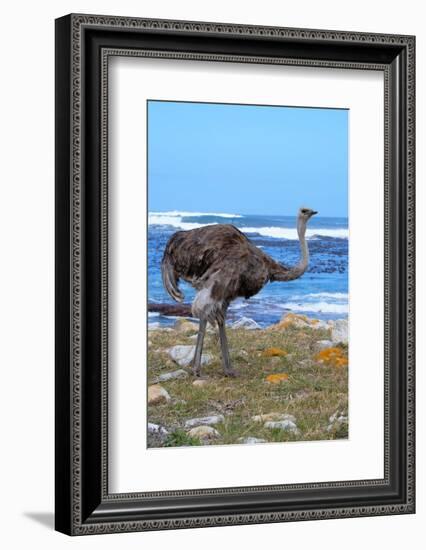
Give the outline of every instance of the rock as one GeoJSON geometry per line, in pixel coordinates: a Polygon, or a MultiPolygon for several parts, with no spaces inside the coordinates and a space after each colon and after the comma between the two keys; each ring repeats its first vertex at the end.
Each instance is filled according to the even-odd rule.
{"type": "Polygon", "coordinates": [[[151,347],[152,345],[152,341],[148,339],[148,347],[151,347]]]}
{"type": "Polygon", "coordinates": [[[270,330],[285,330],[291,327],[299,328],[324,329],[329,329],[330,327],[326,322],[321,320],[315,319],[311,319],[304,315],[303,315],[290,312],[285,314],[279,322],[269,327],[270,330]]]}
{"type": "Polygon", "coordinates": [[[290,421],[295,423],[296,419],[293,415],[284,413],[273,412],[265,414],[259,415],[257,415],[252,417],[252,421],[257,422],[265,422],[272,421],[270,422],[281,421],[290,420],[290,421]]]}
{"type": "MultiPolygon", "coordinates": [[[[180,366],[184,367],[189,365],[192,361],[194,357],[195,353],[195,346],[187,345],[175,345],[167,350],[171,358],[180,366]]],[[[211,354],[202,354],[201,361],[201,365],[205,365],[209,364],[212,360],[211,354]]]]}
{"type": "Polygon", "coordinates": [[[336,411],[333,415],[329,417],[329,423],[333,423],[342,413],[341,413],[338,411],[336,411]]]}
{"type": "Polygon", "coordinates": [[[335,321],[331,327],[331,338],[333,343],[348,343],[348,319],[340,319],[335,321]]]}
{"type": "Polygon", "coordinates": [[[301,315],[293,313],[286,313],[278,323],[274,324],[269,327],[272,330],[284,330],[291,327],[304,328],[309,326],[308,319],[305,315],[301,315]]]}
{"type": "Polygon", "coordinates": [[[329,417],[329,424],[327,428],[328,433],[334,429],[338,429],[343,425],[347,425],[348,423],[348,416],[344,414],[343,410],[342,412],[336,411],[333,415],[329,417]]]}
{"type": "Polygon", "coordinates": [[[155,384],[148,387],[148,405],[154,405],[169,402],[171,398],[167,391],[159,384],[155,384]]]}
{"type": "Polygon", "coordinates": [[[348,417],[343,415],[339,416],[335,421],[335,422],[342,423],[348,423],[348,417]]]}
{"type": "Polygon", "coordinates": [[[196,387],[203,387],[209,384],[209,380],[205,379],[198,379],[193,381],[192,385],[196,387]]]}
{"type": "Polygon", "coordinates": [[[172,316],[191,317],[192,314],[191,311],[192,308],[190,303],[170,304],[164,304],[148,302],[148,312],[155,312],[164,315],[172,316]]]}
{"type": "Polygon", "coordinates": [[[182,379],[187,377],[188,373],[182,369],[178,369],[178,370],[172,372],[160,374],[156,379],[154,383],[177,379],[182,379]]]}
{"type": "Polygon", "coordinates": [[[254,330],[262,328],[252,319],[246,317],[242,317],[230,325],[230,328],[235,329],[241,329],[254,330]]]}
{"type": "Polygon", "coordinates": [[[167,429],[162,426],[152,423],[148,422],[148,433],[155,434],[163,435],[167,435],[169,433],[167,429]]]}
{"type": "Polygon", "coordinates": [[[331,347],[333,344],[331,340],[321,340],[316,342],[316,346],[319,351],[327,348],[331,347]]]}
{"type": "Polygon", "coordinates": [[[300,432],[295,423],[291,420],[287,419],[288,420],[276,421],[269,421],[264,424],[265,429],[266,428],[273,429],[280,429],[286,431],[288,431],[295,434],[299,434],[300,432]]]}
{"type": "Polygon", "coordinates": [[[175,324],[174,326],[175,330],[183,334],[190,334],[196,332],[198,332],[199,328],[199,326],[197,323],[189,321],[185,319],[179,319],[175,324]]]}
{"type": "Polygon", "coordinates": [[[169,435],[170,434],[165,434],[147,431],[147,447],[150,448],[158,448],[163,447],[166,439],[169,435]]]}
{"type": "Polygon", "coordinates": [[[267,440],[249,436],[250,437],[242,437],[238,438],[238,442],[245,444],[254,444],[267,443],[267,440]]]}
{"type": "Polygon", "coordinates": [[[310,328],[317,330],[322,329],[328,330],[330,327],[330,325],[326,322],[322,320],[314,319],[308,319],[308,323],[310,328]]]}
{"type": "Polygon", "coordinates": [[[189,420],[185,422],[185,427],[186,429],[198,426],[202,426],[213,425],[220,423],[224,421],[224,416],[222,415],[213,415],[211,416],[204,417],[198,418],[194,418],[189,420]]]}
{"type": "Polygon", "coordinates": [[[215,429],[210,426],[198,426],[191,429],[188,433],[189,436],[200,439],[202,441],[206,441],[219,438],[220,436],[219,432],[215,429]]]}

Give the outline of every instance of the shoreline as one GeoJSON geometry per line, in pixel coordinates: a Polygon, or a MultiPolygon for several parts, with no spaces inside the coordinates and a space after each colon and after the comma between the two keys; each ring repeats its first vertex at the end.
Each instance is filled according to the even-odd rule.
{"type": "MultiPolygon", "coordinates": [[[[337,316],[333,318],[324,318],[313,316],[283,308],[282,315],[275,315],[275,321],[267,323],[246,315],[233,315],[228,313],[226,324],[227,328],[248,328],[252,330],[255,328],[259,330],[271,328],[278,323],[286,316],[290,316],[303,319],[308,320],[308,325],[313,322],[324,328],[330,327],[337,321],[344,321],[348,322],[348,314],[337,316]]],[[[148,330],[152,330],[164,328],[172,328],[180,318],[198,324],[200,320],[191,316],[191,304],[187,303],[177,304],[161,304],[149,302],[148,305],[148,330]]]]}

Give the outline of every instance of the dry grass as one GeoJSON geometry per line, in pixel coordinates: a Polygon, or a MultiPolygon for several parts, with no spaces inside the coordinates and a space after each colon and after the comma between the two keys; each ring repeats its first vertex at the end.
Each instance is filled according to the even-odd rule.
{"type": "MultiPolygon", "coordinates": [[[[149,446],[176,446],[200,444],[199,440],[187,439],[184,427],[185,420],[219,413],[225,416],[224,422],[214,426],[222,434],[217,444],[236,444],[241,437],[253,436],[272,442],[321,440],[347,437],[347,429],[344,425],[328,431],[329,417],[337,411],[348,412],[348,368],[346,359],[338,364],[318,361],[316,341],[329,338],[328,330],[288,327],[282,331],[262,330],[228,330],[232,364],[239,375],[236,379],[224,377],[220,361],[219,347],[214,334],[207,335],[204,351],[213,355],[214,361],[209,365],[202,368],[202,376],[208,379],[208,385],[196,387],[192,384],[194,379],[191,374],[185,379],[168,381],[160,383],[170,394],[172,401],[166,404],[147,407],[149,421],[166,427],[173,434],[164,441],[153,439],[148,442],[149,446]],[[284,430],[264,428],[263,423],[255,423],[250,417],[271,412],[294,414],[299,431],[297,435],[284,430]],[[269,375],[288,374],[282,381],[269,375]],[[268,375],[275,383],[266,381],[268,375]],[[287,353],[276,352],[280,349],[287,353]]],[[[158,375],[180,368],[168,357],[167,348],[177,344],[195,345],[189,335],[174,331],[156,330],[149,333],[148,374],[149,383],[158,375]]],[[[339,356],[347,359],[347,347],[341,346],[339,356]]]]}

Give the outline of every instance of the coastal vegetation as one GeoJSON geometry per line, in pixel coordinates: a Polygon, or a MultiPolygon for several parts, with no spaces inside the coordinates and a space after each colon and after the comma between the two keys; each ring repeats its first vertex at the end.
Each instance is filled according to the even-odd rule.
{"type": "Polygon", "coordinates": [[[217,332],[210,327],[207,333],[204,346],[201,378],[193,378],[188,360],[194,350],[198,324],[181,318],[173,327],[155,327],[148,332],[148,447],[168,447],[219,444],[245,444],[254,443],[343,439],[348,437],[348,365],[347,320],[326,322],[288,313],[280,322],[265,328],[247,329],[242,323],[228,330],[231,361],[238,376],[234,378],[223,376],[217,332]],[[346,338],[342,334],[346,325],[346,338]]]}

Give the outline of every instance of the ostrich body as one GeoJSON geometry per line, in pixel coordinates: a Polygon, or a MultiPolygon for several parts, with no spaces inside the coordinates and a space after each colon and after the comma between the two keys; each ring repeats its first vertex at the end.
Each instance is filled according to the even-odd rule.
{"type": "Polygon", "coordinates": [[[227,376],[236,375],[231,367],[225,325],[226,313],[230,302],[239,297],[249,298],[259,292],[267,282],[290,281],[301,277],[307,269],[309,261],[309,252],[305,237],[307,221],[318,212],[305,208],[300,208],[297,219],[297,228],[301,250],[299,262],[295,266],[289,267],[279,263],[256,246],[240,231],[235,226],[228,224],[211,225],[186,231],[179,231],[172,235],[166,246],[161,265],[164,288],[175,301],[182,302],[184,297],[178,286],[179,278],[189,283],[198,291],[192,305],[192,314],[200,320],[199,330],[193,362],[193,375],[200,376],[201,357],[207,322],[218,325],[223,369],[227,376]]]}

